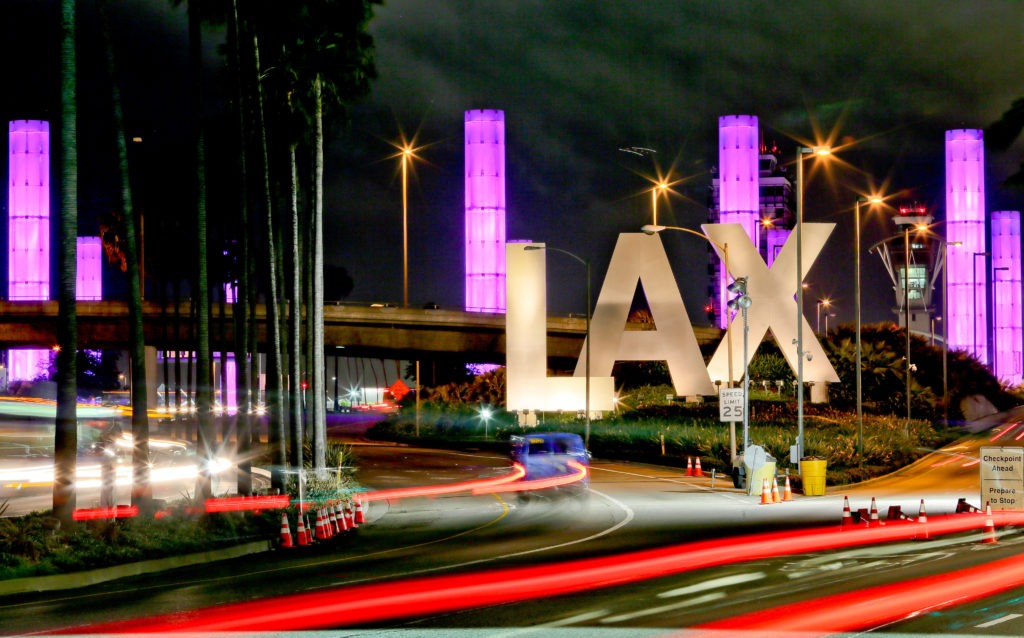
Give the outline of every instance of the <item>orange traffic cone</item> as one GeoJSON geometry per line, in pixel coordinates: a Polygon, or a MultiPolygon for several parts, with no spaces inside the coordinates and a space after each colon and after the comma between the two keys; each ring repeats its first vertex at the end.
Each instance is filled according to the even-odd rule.
{"type": "MultiPolygon", "coordinates": [[[[361,498],[357,498],[355,501],[355,510],[354,519],[356,524],[363,524],[366,522],[364,509],[361,498]]],[[[698,468],[699,466],[699,459],[698,461],[698,468]]]]}
{"type": "Polygon", "coordinates": [[[694,468],[693,473],[694,471],[694,475],[699,477],[703,476],[703,474],[701,466],[700,457],[696,457],[694,468]]]}
{"type": "Polygon", "coordinates": [[[778,487],[777,478],[773,476],[772,479],[772,484],[771,493],[772,503],[777,503],[781,502],[781,500],[778,487]]]}
{"type": "Polygon", "coordinates": [[[782,500],[785,501],[793,501],[793,495],[789,477],[788,474],[785,477],[784,490],[782,500]]]}
{"type": "Polygon", "coordinates": [[[318,509],[316,513],[316,521],[315,538],[319,540],[326,540],[328,537],[324,522],[322,509],[318,509]]]}
{"type": "Polygon", "coordinates": [[[358,525],[355,519],[354,510],[352,502],[348,501],[345,505],[345,515],[350,527],[354,529],[358,527],[358,525]]]}
{"type": "Polygon", "coordinates": [[[762,478],[762,489],[761,504],[772,504],[772,499],[771,492],[769,487],[767,478],[762,478]]]}
{"type": "Polygon", "coordinates": [[[348,531],[349,527],[348,523],[344,515],[344,510],[341,502],[340,501],[335,504],[335,514],[339,524],[342,532],[348,531]]]}
{"type": "Polygon", "coordinates": [[[921,499],[920,503],[919,516],[917,520],[918,523],[924,526],[921,532],[917,537],[920,540],[929,540],[930,537],[927,525],[928,522],[925,507],[924,499],[921,499]]]}
{"type": "Polygon", "coordinates": [[[687,459],[687,463],[686,476],[692,476],[694,475],[693,471],[692,458],[688,456],[687,459]]]}
{"type": "Polygon", "coordinates": [[[310,541],[306,527],[304,523],[303,516],[300,514],[298,522],[298,529],[297,533],[299,546],[309,546],[310,541]]]}
{"type": "Polygon", "coordinates": [[[986,518],[984,526],[984,530],[983,543],[988,544],[997,543],[997,539],[993,521],[990,503],[986,502],[985,514],[986,518]]]}
{"type": "Polygon", "coordinates": [[[876,500],[874,497],[872,497],[868,525],[870,527],[878,527],[881,523],[879,517],[876,500]]]}
{"type": "Polygon", "coordinates": [[[340,528],[333,507],[329,506],[326,509],[332,536],[340,533],[340,528]]]}
{"type": "Polygon", "coordinates": [[[281,537],[280,542],[280,547],[285,548],[289,548],[294,547],[292,536],[290,530],[288,519],[286,514],[282,514],[281,526],[280,533],[281,537]]]}
{"type": "Polygon", "coordinates": [[[853,522],[848,497],[844,496],[844,503],[841,522],[841,527],[844,529],[852,525],[853,522]]]}

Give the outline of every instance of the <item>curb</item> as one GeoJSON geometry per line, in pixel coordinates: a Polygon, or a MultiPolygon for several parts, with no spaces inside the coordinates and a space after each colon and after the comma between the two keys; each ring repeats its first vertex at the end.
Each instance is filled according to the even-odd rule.
{"type": "Polygon", "coordinates": [[[13,579],[0,581],[0,596],[78,588],[127,577],[162,571],[175,568],[230,559],[251,554],[269,551],[272,545],[268,539],[235,546],[224,549],[136,562],[104,568],[79,572],[13,579]]]}

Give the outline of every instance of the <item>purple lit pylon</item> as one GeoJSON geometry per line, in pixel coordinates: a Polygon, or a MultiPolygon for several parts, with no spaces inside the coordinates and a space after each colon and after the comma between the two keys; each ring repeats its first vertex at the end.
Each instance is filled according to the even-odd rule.
{"type": "Polygon", "coordinates": [[[500,110],[470,110],[465,112],[465,243],[466,275],[465,306],[467,311],[504,312],[506,307],[505,286],[506,269],[505,256],[506,229],[505,222],[506,209],[505,190],[505,143],[504,112],[500,110]]]}
{"type": "MultiPolygon", "coordinates": [[[[743,227],[755,247],[759,247],[759,221],[760,203],[759,180],[759,132],[757,115],[728,115],[719,117],[719,162],[720,224],[737,223],[743,227]]],[[[722,311],[719,318],[720,328],[728,327],[730,314],[727,309],[728,295],[727,288],[732,279],[722,266],[719,271],[718,296],[718,306],[722,311]]]]}
{"type": "Polygon", "coordinates": [[[987,297],[988,273],[985,262],[986,245],[985,230],[984,153],[983,131],[974,129],[946,130],[945,139],[946,167],[946,240],[956,247],[949,251],[947,259],[948,271],[947,287],[949,318],[948,331],[949,347],[970,352],[983,364],[988,364],[987,297]]]}
{"type": "MultiPolygon", "coordinates": [[[[49,122],[36,120],[16,120],[9,122],[8,261],[8,298],[13,301],[46,301],[50,295],[50,161],[49,122]]],[[[35,379],[49,360],[50,350],[10,350],[8,380],[35,379]]]]}

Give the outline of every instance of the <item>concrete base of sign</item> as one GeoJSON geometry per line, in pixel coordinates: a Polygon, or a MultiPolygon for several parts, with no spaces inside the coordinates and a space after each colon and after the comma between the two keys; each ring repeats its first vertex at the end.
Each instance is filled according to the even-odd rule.
{"type": "Polygon", "coordinates": [[[810,389],[810,403],[829,403],[828,390],[828,384],[823,382],[819,383],[812,383],[810,389]]]}

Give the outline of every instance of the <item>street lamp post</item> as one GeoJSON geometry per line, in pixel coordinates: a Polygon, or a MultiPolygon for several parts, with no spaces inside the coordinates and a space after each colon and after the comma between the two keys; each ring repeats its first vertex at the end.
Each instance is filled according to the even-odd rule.
{"type": "MultiPolygon", "coordinates": [[[[831,300],[828,298],[817,300],[817,307],[816,330],[820,335],[821,331],[821,310],[823,306],[827,308],[831,307],[831,300]]],[[[827,331],[827,312],[826,314],[826,333],[827,331]]]]}
{"type": "Polygon", "coordinates": [[[742,314],[743,324],[743,353],[744,369],[743,392],[743,443],[745,453],[749,446],[749,375],[748,352],[748,335],[749,331],[748,316],[748,309],[753,302],[747,293],[747,277],[737,277],[728,288],[728,292],[739,295],[728,302],[728,307],[733,310],[740,309],[742,314]]]}
{"type": "Polygon", "coordinates": [[[658,181],[652,189],[652,225],[657,225],[657,219],[658,197],[670,186],[664,181],[658,181]]]}
{"type": "Polygon", "coordinates": [[[906,346],[905,358],[906,362],[905,386],[906,398],[906,408],[907,416],[905,428],[905,432],[908,438],[910,433],[911,407],[911,372],[912,368],[911,359],[910,314],[909,282],[910,278],[910,256],[911,250],[909,238],[910,225],[904,225],[904,244],[905,252],[903,284],[904,282],[904,289],[905,336],[906,346]]]}
{"type": "Polygon", "coordinates": [[[880,203],[883,199],[879,197],[858,197],[855,204],[855,353],[856,405],[858,433],[858,453],[862,460],[864,450],[863,441],[863,409],[862,386],[861,305],[861,264],[860,260],[861,246],[861,234],[860,207],[861,203],[880,203]]]}
{"type": "MultiPolygon", "coordinates": [[[[675,226],[664,226],[653,224],[642,226],[641,231],[649,235],[659,233],[664,230],[674,230],[690,234],[702,238],[721,250],[724,268],[728,277],[729,270],[728,244],[719,244],[705,235],[691,229],[675,226]]],[[[731,388],[733,380],[733,362],[732,335],[731,331],[727,329],[727,342],[728,374],[727,387],[731,388]]],[[[735,422],[730,420],[730,445],[731,461],[736,460],[737,452],[735,430],[735,422]]]]}
{"type": "Polygon", "coordinates": [[[972,259],[972,320],[973,328],[972,347],[975,358],[979,358],[978,356],[977,313],[977,257],[982,256],[986,257],[990,254],[987,252],[974,252],[972,259]]]}
{"type": "Polygon", "coordinates": [[[408,307],[408,217],[407,194],[407,184],[408,164],[413,153],[413,149],[407,146],[401,150],[402,170],[402,193],[403,215],[403,307],[408,307]]]}
{"type": "Polygon", "coordinates": [[[942,323],[943,336],[942,357],[943,383],[943,398],[944,424],[948,424],[949,387],[948,386],[948,315],[948,250],[949,246],[961,246],[961,241],[949,242],[943,241],[943,269],[942,273],[943,277],[942,287],[943,303],[943,315],[944,319],[942,323]]]}
{"type": "Polygon", "coordinates": [[[1009,267],[993,267],[993,292],[992,297],[994,301],[990,306],[992,318],[992,334],[991,338],[992,360],[992,371],[997,380],[999,380],[998,357],[998,342],[996,302],[998,298],[999,271],[1009,272],[1009,267]]]}
{"type": "Polygon", "coordinates": [[[591,371],[591,337],[590,333],[591,317],[591,270],[589,257],[585,259],[569,251],[555,247],[533,245],[525,247],[525,250],[545,250],[561,253],[570,257],[585,266],[586,282],[585,365],[585,434],[584,438],[585,448],[589,448],[589,441],[591,421],[590,399],[591,371]]]}
{"type": "Polygon", "coordinates": [[[797,349],[797,419],[798,423],[797,456],[798,461],[803,457],[804,449],[804,398],[803,359],[809,354],[804,352],[803,345],[803,281],[804,275],[802,261],[803,192],[803,155],[812,153],[823,156],[831,154],[831,150],[827,147],[820,147],[812,148],[801,146],[797,148],[796,167],[797,180],[796,191],[796,246],[797,254],[796,258],[797,282],[797,336],[795,344],[797,349]]]}

